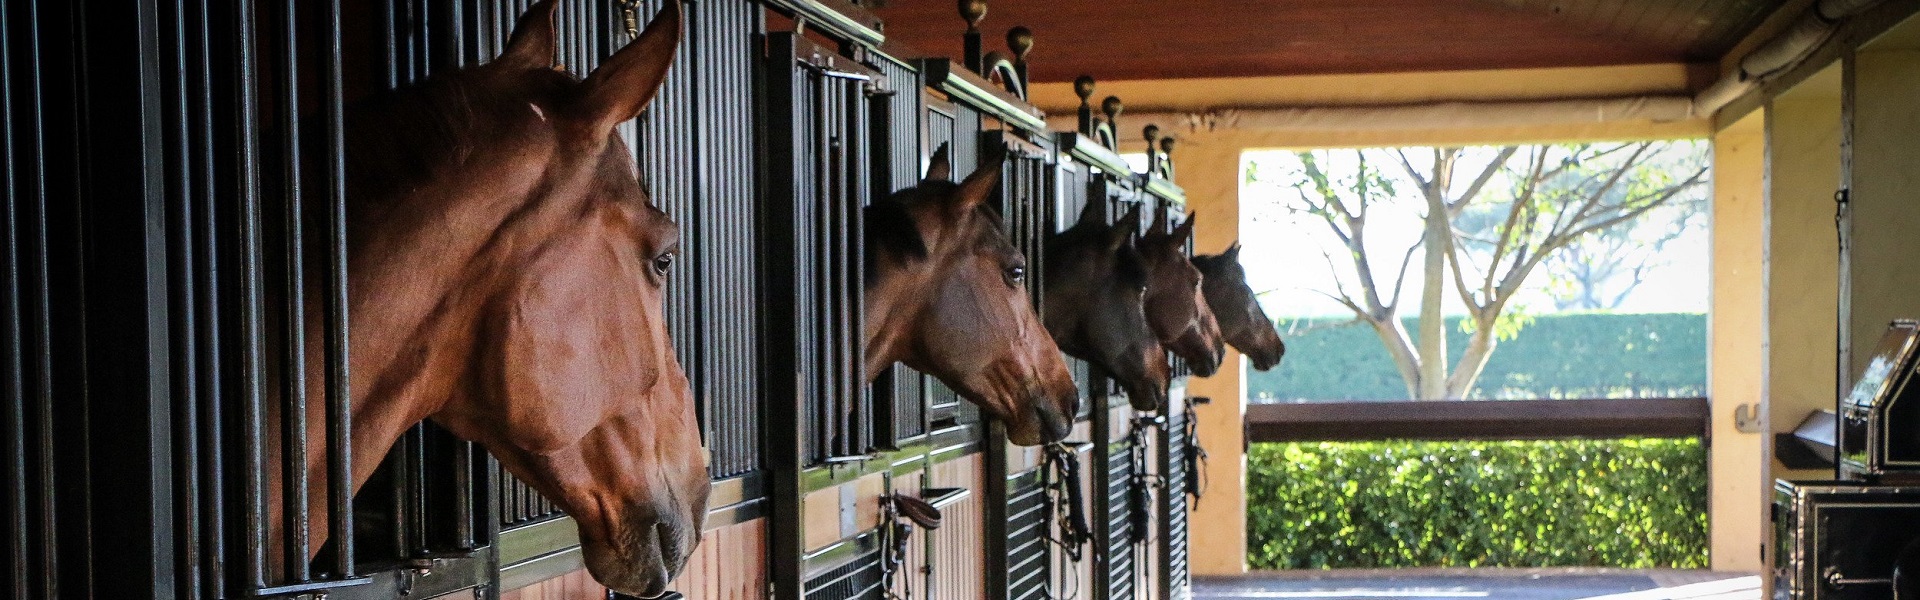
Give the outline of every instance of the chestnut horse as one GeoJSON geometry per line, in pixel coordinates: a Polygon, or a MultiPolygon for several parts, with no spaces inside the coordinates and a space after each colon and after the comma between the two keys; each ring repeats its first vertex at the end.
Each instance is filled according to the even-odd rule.
{"type": "Polygon", "coordinates": [[[1170,374],[1164,350],[1146,321],[1144,299],[1150,278],[1145,262],[1131,241],[1140,224],[1138,206],[1113,225],[1102,222],[1098,203],[1089,203],[1073,227],[1050,237],[1046,242],[1044,290],[1047,300],[1043,315],[1046,326],[1063,351],[1103,369],[1120,383],[1135,409],[1156,410],[1164,403],[1170,374]]]}
{"type": "Polygon", "coordinates": [[[1160,342],[1171,352],[1187,361],[1193,372],[1200,376],[1211,376],[1217,371],[1224,354],[1220,327],[1202,294],[1202,274],[1186,257],[1186,245],[1192,234],[1194,221],[1191,217],[1167,233],[1165,211],[1158,211],[1154,223],[1136,244],[1147,267],[1149,277],[1144,302],[1147,321],[1160,342]]]}
{"type": "Polygon", "coordinates": [[[1246,280],[1244,268],[1239,261],[1241,247],[1237,242],[1220,255],[1194,256],[1190,261],[1203,274],[1202,293],[1215,316],[1226,342],[1247,355],[1257,370],[1266,371],[1280,364],[1285,351],[1285,345],[1272,320],[1268,318],[1246,280]]]}
{"type": "MultiPolygon", "coordinates": [[[[679,250],[677,226],[647,198],[637,178],[636,162],[613,128],[638,116],[663,81],[681,35],[679,2],[669,2],[642,35],[582,80],[552,67],[556,50],[554,0],[543,0],[521,16],[503,54],[486,64],[440,75],[358,104],[348,112],[346,137],[353,488],[357,490],[404,431],[425,418],[485,447],[506,469],[565,510],[577,523],[585,564],[594,578],[615,591],[647,597],[659,595],[700,541],[709,484],[693,399],[664,327],[662,286],[679,250]]],[[[310,508],[316,538],[325,538],[325,494],[315,493],[310,508]]],[[[323,452],[309,452],[308,481],[326,481],[323,452]]],[[[306,348],[311,372],[320,372],[318,343],[306,348]]],[[[285,524],[276,505],[269,528],[277,538],[285,524]]],[[[322,431],[309,428],[308,447],[323,448],[322,431]]],[[[323,423],[316,401],[307,422],[323,423]]],[[[309,340],[320,340],[317,323],[309,322],[309,340]]],[[[308,394],[321,397],[320,381],[314,377],[308,394]]]]}
{"type": "Polygon", "coordinates": [[[957,185],[951,182],[946,146],[939,148],[923,182],[865,208],[867,259],[865,271],[865,366],[869,379],[896,361],[933,375],[1006,425],[1009,439],[1019,445],[1037,445],[1065,438],[1077,409],[1078,393],[1054,340],[1039,322],[1026,290],[1026,257],[1007,239],[1000,216],[985,204],[1000,176],[1002,161],[994,160],[957,185]]]}

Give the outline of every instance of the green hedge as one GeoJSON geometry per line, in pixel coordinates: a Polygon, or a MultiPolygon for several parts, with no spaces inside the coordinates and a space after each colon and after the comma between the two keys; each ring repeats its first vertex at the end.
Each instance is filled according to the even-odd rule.
{"type": "Polygon", "coordinates": [[[1515,442],[1388,442],[1254,444],[1249,455],[1248,508],[1248,564],[1258,569],[1418,567],[1492,567],[1593,566],[1637,568],[1705,568],[1707,564],[1706,450],[1697,439],[1623,439],[1515,442]]]}
{"type": "MultiPolygon", "coordinates": [[[[1706,376],[1706,320],[1703,314],[1643,314],[1563,313],[1537,316],[1512,339],[1497,345],[1470,398],[1501,399],[1704,396],[1706,376]]],[[[1282,364],[1271,372],[1250,374],[1247,395],[1255,401],[1407,399],[1406,385],[1371,328],[1361,325],[1331,326],[1342,319],[1309,319],[1279,323],[1289,350],[1282,364]],[[1285,331],[1307,331],[1288,335],[1285,331]]],[[[1449,347],[1456,355],[1468,339],[1457,317],[1448,319],[1449,347]]],[[[1417,331],[1417,319],[1405,320],[1407,331],[1417,331]]]]}

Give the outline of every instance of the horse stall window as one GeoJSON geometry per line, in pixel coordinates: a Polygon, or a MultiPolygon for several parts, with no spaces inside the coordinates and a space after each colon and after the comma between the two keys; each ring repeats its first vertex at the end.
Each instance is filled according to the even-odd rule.
{"type": "MultiPolygon", "coordinates": [[[[978,111],[952,102],[931,92],[924,92],[922,102],[924,107],[922,125],[925,131],[925,148],[929,153],[941,147],[949,148],[953,181],[962,181],[979,166],[979,152],[978,145],[981,128],[981,118],[978,111]]],[[[956,392],[938,380],[927,377],[925,384],[929,401],[928,405],[930,428],[935,430],[978,422],[978,412],[971,404],[963,403],[956,392]]]]}
{"type": "Polygon", "coordinates": [[[873,448],[872,407],[864,384],[861,213],[871,197],[869,91],[878,74],[796,34],[784,32],[768,35],[768,107],[772,117],[767,165],[791,165],[792,171],[770,173],[763,218],[766,247],[763,253],[768,290],[789,290],[793,298],[773,301],[792,307],[787,315],[770,315],[770,372],[777,373],[771,395],[801,423],[797,451],[802,466],[814,466],[831,460],[863,457],[873,448]]]}
{"type": "MultiPolygon", "coordinates": [[[[872,97],[871,115],[875,144],[873,151],[874,198],[882,198],[916,185],[923,176],[921,110],[921,81],[916,68],[879,52],[864,52],[865,64],[882,75],[876,82],[877,93],[872,97]]],[[[928,433],[928,376],[901,364],[895,364],[875,376],[872,392],[878,416],[874,421],[876,442],[895,450],[928,433]]]]}

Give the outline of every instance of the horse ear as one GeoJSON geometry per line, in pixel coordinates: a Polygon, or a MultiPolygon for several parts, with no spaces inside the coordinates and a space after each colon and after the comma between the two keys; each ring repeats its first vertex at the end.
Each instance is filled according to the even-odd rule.
{"type": "Polygon", "coordinates": [[[583,84],[582,109],[591,133],[602,135],[620,123],[636,118],[658,91],[674,58],[682,32],[681,0],[669,0],[637,39],[617,52],[589,75],[583,84]]]}
{"type": "Polygon", "coordinates": [[[1237,240],[1221,255],[1224,260],[1238,263],[1241,245],[1237,240]]]}
{"type": "Polygon", "coordinates": [[[1099,202],[1089,201],[1084,204],[1076,222],[1075,227],[1094,224],[1105,225],[1100,220],[1099,216],[1101,212],[1099,202]]]}
{"type": "Polygon", "coordinates": [[[1176,247],[1183,247],[1191,237],[1193,232],[1195,217],[1189,216],[1186,221],[1175,227],[1172,232],[1173,241],[1171,243],[1176,247]]]}
{"type": "Polygon", "coordinates": [[[1130,241],[1138,231],[1140,218],[1140,207],[1136,204],[1118,221],[1108,230],[1106,243],[1109,251],[1116,251],[1130,241]]]}
{"type": "Polygon", "coordinates": [[[951,181],[951,162],[949,156],[949,147],[948,143],[942,143],[931,157],[930,164],[922,181],[951,181]]]}
{"type": "Polygon", "coordinates": [[[1167,231],[1167,218],[1166,211],[1161,209],[1154,210],[1154,219],[1147,232],[1154,234],[1159,234],[1167,231]]]}
{"type": "Polygon", "coordinates": [[[953,198],[955,205],[949,208],[953,215],[958,216],[970,212],[983,203],[992,195],[993,188],[997,184],[1005,161],[993,160],[977,169],[961,183],[953,198]]]}
{"type": "Polygon", "coordinates": [[[524,69],[551,68],[556,52],[555,27],[556,0],[543,0],[532,6],[518,19],[504,52],[491,63],[524,69]]]}

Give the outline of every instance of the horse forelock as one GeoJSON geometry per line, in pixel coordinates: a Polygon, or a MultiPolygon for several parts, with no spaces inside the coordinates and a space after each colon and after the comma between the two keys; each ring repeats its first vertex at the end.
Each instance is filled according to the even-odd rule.
{"type": "Polygon", "coordinates": [[[362,204],[394,201],[401,191],[429,184],[434,177],[449,173],[481,152],[513,150],[513,136],[524,130],[525,124],[546,121],[554,111],[541,108],[566,101],[569,86],[578,82],[571,75],[547,69],[506,72],[483,65],[435,76],[372,96],[349,106],[347,116],[348,202],[362,204]]]}

